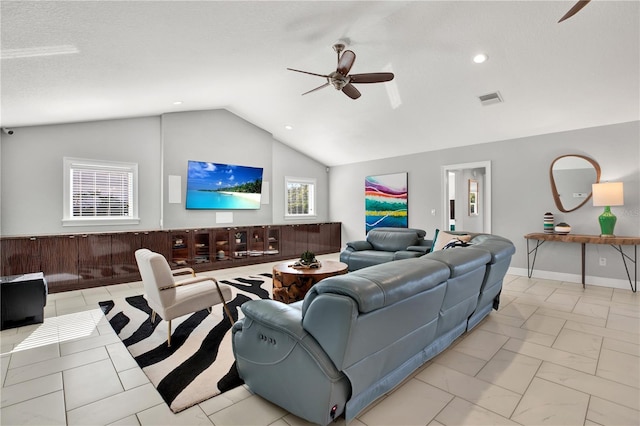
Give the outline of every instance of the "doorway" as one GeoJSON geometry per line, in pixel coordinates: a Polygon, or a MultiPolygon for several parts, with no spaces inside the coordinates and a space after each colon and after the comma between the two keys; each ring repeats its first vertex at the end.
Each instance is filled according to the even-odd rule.
{"type": "Polygon", "coordinates": [[[442,182],[443,218],[442,229],[449,230],[486,233],[491,233],[491,161],[479,161],[481,162],[465,163],[442,166],[442,182]]]}

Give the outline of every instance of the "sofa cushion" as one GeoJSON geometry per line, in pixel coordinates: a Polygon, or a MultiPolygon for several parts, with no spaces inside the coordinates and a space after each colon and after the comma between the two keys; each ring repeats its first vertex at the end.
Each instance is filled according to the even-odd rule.
{"type": "Polygon", "coordinates": [[[364,250],[362,251],[357,251],[350,253],[348,264],[350,270],[357,270],[366,267],[392,261],[394,258],[394,252],[370,250],[364,250]]]}
{"type": "Polygon", "coordinates": [[[373,246],[367,241],[351,241],[346,243],[347,247],[354,249],[355,251],[368,250],[372,250],[373,246]]]}
{"type": "Polygon", "coordinates": [[[405,259],[416,258],[424,255],[425,253],[426,252],[407,250],[399,250],[401,251],[396,251],[393,255],[393,260],[400,260],[405,259]]]}
{"type": "MultiPolygon", "coordinates": [[[[494,264],[504,260],[510,259],[515,252],[515,246],[509,241],[505,241],[501,239],[485,239],[479,243],[469,247],[471,248],[481,250],[485,250],[491,254],[491,261],[490,263],[494,264]]],[[[474,242],[478,238],[474,239],[474,242]]]]}
{"type": "Polygon", "coordinates": [[[427,259],[439,261],[447,265],[450,270],[450,274],[451,278],[463,275],[476,269],[484,267],[490,262],[491,256],[488,252],[481,250],[471,250],[471,248],[463,248],[463,249],[439,251],[432,252],[418,259],[419,260],[427,259]]]}
{"type": "Polygon", "coordinates": [[[513,245],[512,241],[506,238],[497,235],[480,233],[476,234],[470,233],[471,236],[472,234],[472,240],[470,241],[474,244],[478,244],[487,241],[502,241],[513,245]]]}
{"type": "Polygon", "coordinates": [[[447,280],[449,276],[449,267],[437,261],[422,260],[423,258],[401,260],[373,266],[343,275],[326,278],[314,285],[305,297],[303,307],[303,316],[306,309],[317,295],[327,293],[334,293],[348,296],[357,302],[359,312],[363,313],[370,312],[395,303],[413,295],[427,290],[447,280]]]}
{"type": "Polygon", "coordinates": [[[410,233],[414,233],[419,237],[417,238],[423,239],[426,235],[426,231],[416,228],[410,228],[390,227],[379,227],[374,229],[377,231],[392,232],[410,233]]]}
{"type": "Polygon", "coordinates": [[[432,245],[432,241],[426,240],[424,240],[421,245],[417,246],[408,246],[405,250],[410,251],[418,252],[422,255],[426,254],[427,253],[431,250],[432,245]]]}
{"type": "Polygon", "coordinates": [[[417,245],[419,240],[418,235],[414,232],[392,232],[376,229],[372,229],[367,236],[367,241],[373,246],[374,250],[394,252],[400,250],[404,250],[409,246],[417,245]]]}

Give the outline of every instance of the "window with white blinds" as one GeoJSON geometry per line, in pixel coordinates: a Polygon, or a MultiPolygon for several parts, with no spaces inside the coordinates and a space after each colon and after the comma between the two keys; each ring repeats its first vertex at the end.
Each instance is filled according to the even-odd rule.
{"type": "Polygon", "coordinates": [[[137,164],[113,162],[72,158],[64,158],[65,176],[65,208],[63,221],[64,225],[80,225],[89,224],[138,223],[137,212],[137,164]]]}
{"type": "Polygon", "coordinates": [[[315,208],[315,196],[316,180],[311,178],[305,178],[285,177],[285,217],[291,218],[298,217],[307,217],[316,215],[315,208]]]}

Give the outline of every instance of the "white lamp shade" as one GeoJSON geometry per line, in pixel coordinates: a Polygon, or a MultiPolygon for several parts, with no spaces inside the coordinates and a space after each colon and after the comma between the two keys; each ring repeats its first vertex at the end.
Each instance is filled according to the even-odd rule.
{"type": "Polygon", "coordinates": [[[624,204],[623,183],[621,182],[609,182],[605,183],[592,184],[593,206],[620,206],[624,204]]]}

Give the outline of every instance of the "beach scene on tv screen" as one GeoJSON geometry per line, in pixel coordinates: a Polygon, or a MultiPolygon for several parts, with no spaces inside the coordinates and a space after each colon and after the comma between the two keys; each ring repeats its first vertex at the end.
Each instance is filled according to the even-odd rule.
{"type": "Polygon", "coordinates": [[[218,163],[195,161],[188,161],[186,209],[259,209],[260,205],[262,185],[263,168],[218,163]]]}

